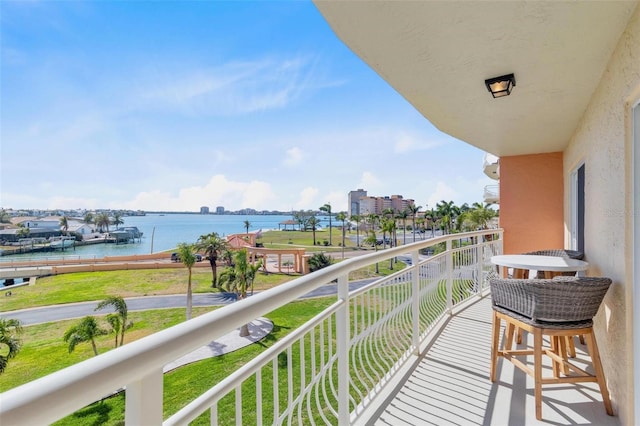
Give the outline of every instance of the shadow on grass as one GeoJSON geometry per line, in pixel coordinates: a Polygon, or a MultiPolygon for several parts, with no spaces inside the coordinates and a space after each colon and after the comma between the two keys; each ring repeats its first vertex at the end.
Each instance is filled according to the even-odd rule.
{"type": "Polygon", "coordinates": [[[109,422],[111,413],[113,408],[110,404],[106,404],[102,401],[92,404],[87,407],[76,412],[72,416],[73,418],[84,419],[82,423],[83,424],[94,426],[98,426],[103,425],[109,422]]]}
{"type": "Polygon", "coordinates": [[[260,340],[254,343],[264,347],[262,348],[266,348],[270,346],[278,340],[273,333],[277,333],[284,329],[290,329],[290,327],[286,327],[280,326],[274,323],[271,332],[269,333],[260,340]]]}

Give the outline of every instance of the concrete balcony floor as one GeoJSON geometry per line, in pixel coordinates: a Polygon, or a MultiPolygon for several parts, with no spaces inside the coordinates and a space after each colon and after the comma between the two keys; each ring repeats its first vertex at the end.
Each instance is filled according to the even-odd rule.
{"type": "MultiPolygon", "coordinates": [[[[379,410],[372,425],[519,425],[619,425],[619,418],[607,415],[596,383],[543,385],[542,421],[536,420],[535,413],[533,380],[509,362],[502,359],[498,361],[498,380],[492,384],[489,379],[492,310],[490,296],[487,296],[453,317],[443,332],[409,375],[401,388],[396,391],[379,410]]],[[[576,340],[577,359],[585,359],[585,347],[576,340]]],[[[550,363],[545,369],[544,376],[551,375],[550,363]]],[[[527,361],[533,363],[533,358],[529,357],[527,361]]],[[[592,371],[590,364],[586,371],[592,371]]]]}

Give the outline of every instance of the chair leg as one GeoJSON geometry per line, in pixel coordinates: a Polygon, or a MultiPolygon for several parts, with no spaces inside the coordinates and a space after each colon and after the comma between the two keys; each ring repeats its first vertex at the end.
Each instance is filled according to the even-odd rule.
{"type": "Polygon", "coordinates": [[[562,364],[561,368],[562,372],[565,376],[569,374],[569,369],[567,366],[566,362],[568,362],[568,356],[567,339],[563,337],[558,337],[559,346],[558,348],[559,352],[558,353],[565,362],[565,363],[562,364]]]}
{"type": "Polygon", "coordinates": [[[505,337],[503,340],[503,349],[508,350],[514,349],[513,348],[513,344],[514,336],[518,329],[511,323],[507,322],[505,328],[505,337]]]}
{"type": "Polygon", "coordinates": [[[569,356],[572,358],[576,358],[576,353],[574,340],[574,336],[568,336],[566,337],[567,343],[567,347],[569,356]]]}
{"type": "MultiPolygon", "coordinates": [[[[551,336],[550,339],[551,347],[551,351],[554,353],[558,354],[559,352],[559,337],[557,336],[551,336]]],[[[553,377],[558,378],[560,374],[560,366],[558,362],[554,359],[552,359],[552,365],[553,377]]]]}
{"type": "Polygon", "coordinates": [[[534,379],[535,389],[534,393],[535,399],[535,411],[537,420],[542,420],[542,334],[540,329],[535,329],[533,333],[534,335],[534,379]]]}
{"type": "Polygon", "coordinates": [[[591,357],[597,382],[599,386],[605,407],[606,413],[611,416],[613,416],[613,412],[604,374],[594,333],[592,331],[586,335],[586,342],[589,353],[591,357]]]}
{"type": "Polygon", "coordinates": [[[493,315],[492,340],[491,354],[490,377],[491,382],[495,382],[496,378],[497,361],[499,344],[500,334],[501,321],[494,310],[493,315]]]}

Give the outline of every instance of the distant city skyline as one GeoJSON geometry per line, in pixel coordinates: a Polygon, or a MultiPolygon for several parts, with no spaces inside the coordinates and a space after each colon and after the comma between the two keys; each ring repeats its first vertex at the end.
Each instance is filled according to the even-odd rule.
{"type": "Polygon", "coordinates": [[[248,208],[283,211],[311,210],[330,202],[335,211],[347,211],[347,193],[354,188],[367,188],[371,194],[404,194],[418,205],[432,207],[442,199],[460,204],[482,201],[484,186],[495,183],[482,173],[484,152],[438,131],[383,80],[340,42],[311,2],[32,2],[4,0],[2,4],[1,110],[0,207],[18,209],[121,209],[155,211],[198,211],[202,205],[221,206],[232,211],[248,208]]]}

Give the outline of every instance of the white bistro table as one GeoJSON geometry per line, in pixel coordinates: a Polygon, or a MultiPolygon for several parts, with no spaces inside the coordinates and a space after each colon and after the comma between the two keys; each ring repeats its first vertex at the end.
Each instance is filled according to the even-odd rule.
{"type": "MultiPolygon", "coordinates": [[[[515,254],[513,255],[499,255],[491,257],[492,263],[501,267],[501,272],[503,267],[514,268],[514,272],[517,270],[529,270],[544,271],[545,278],[551,278],[564,272],[574,272],[588,270],[589,263],[581,260],[555,256],[528,255],[522,254],[515,254]]],[[[519,274],[514,273],[514,278],[522,278],[515,275],[519,274]]]]}

